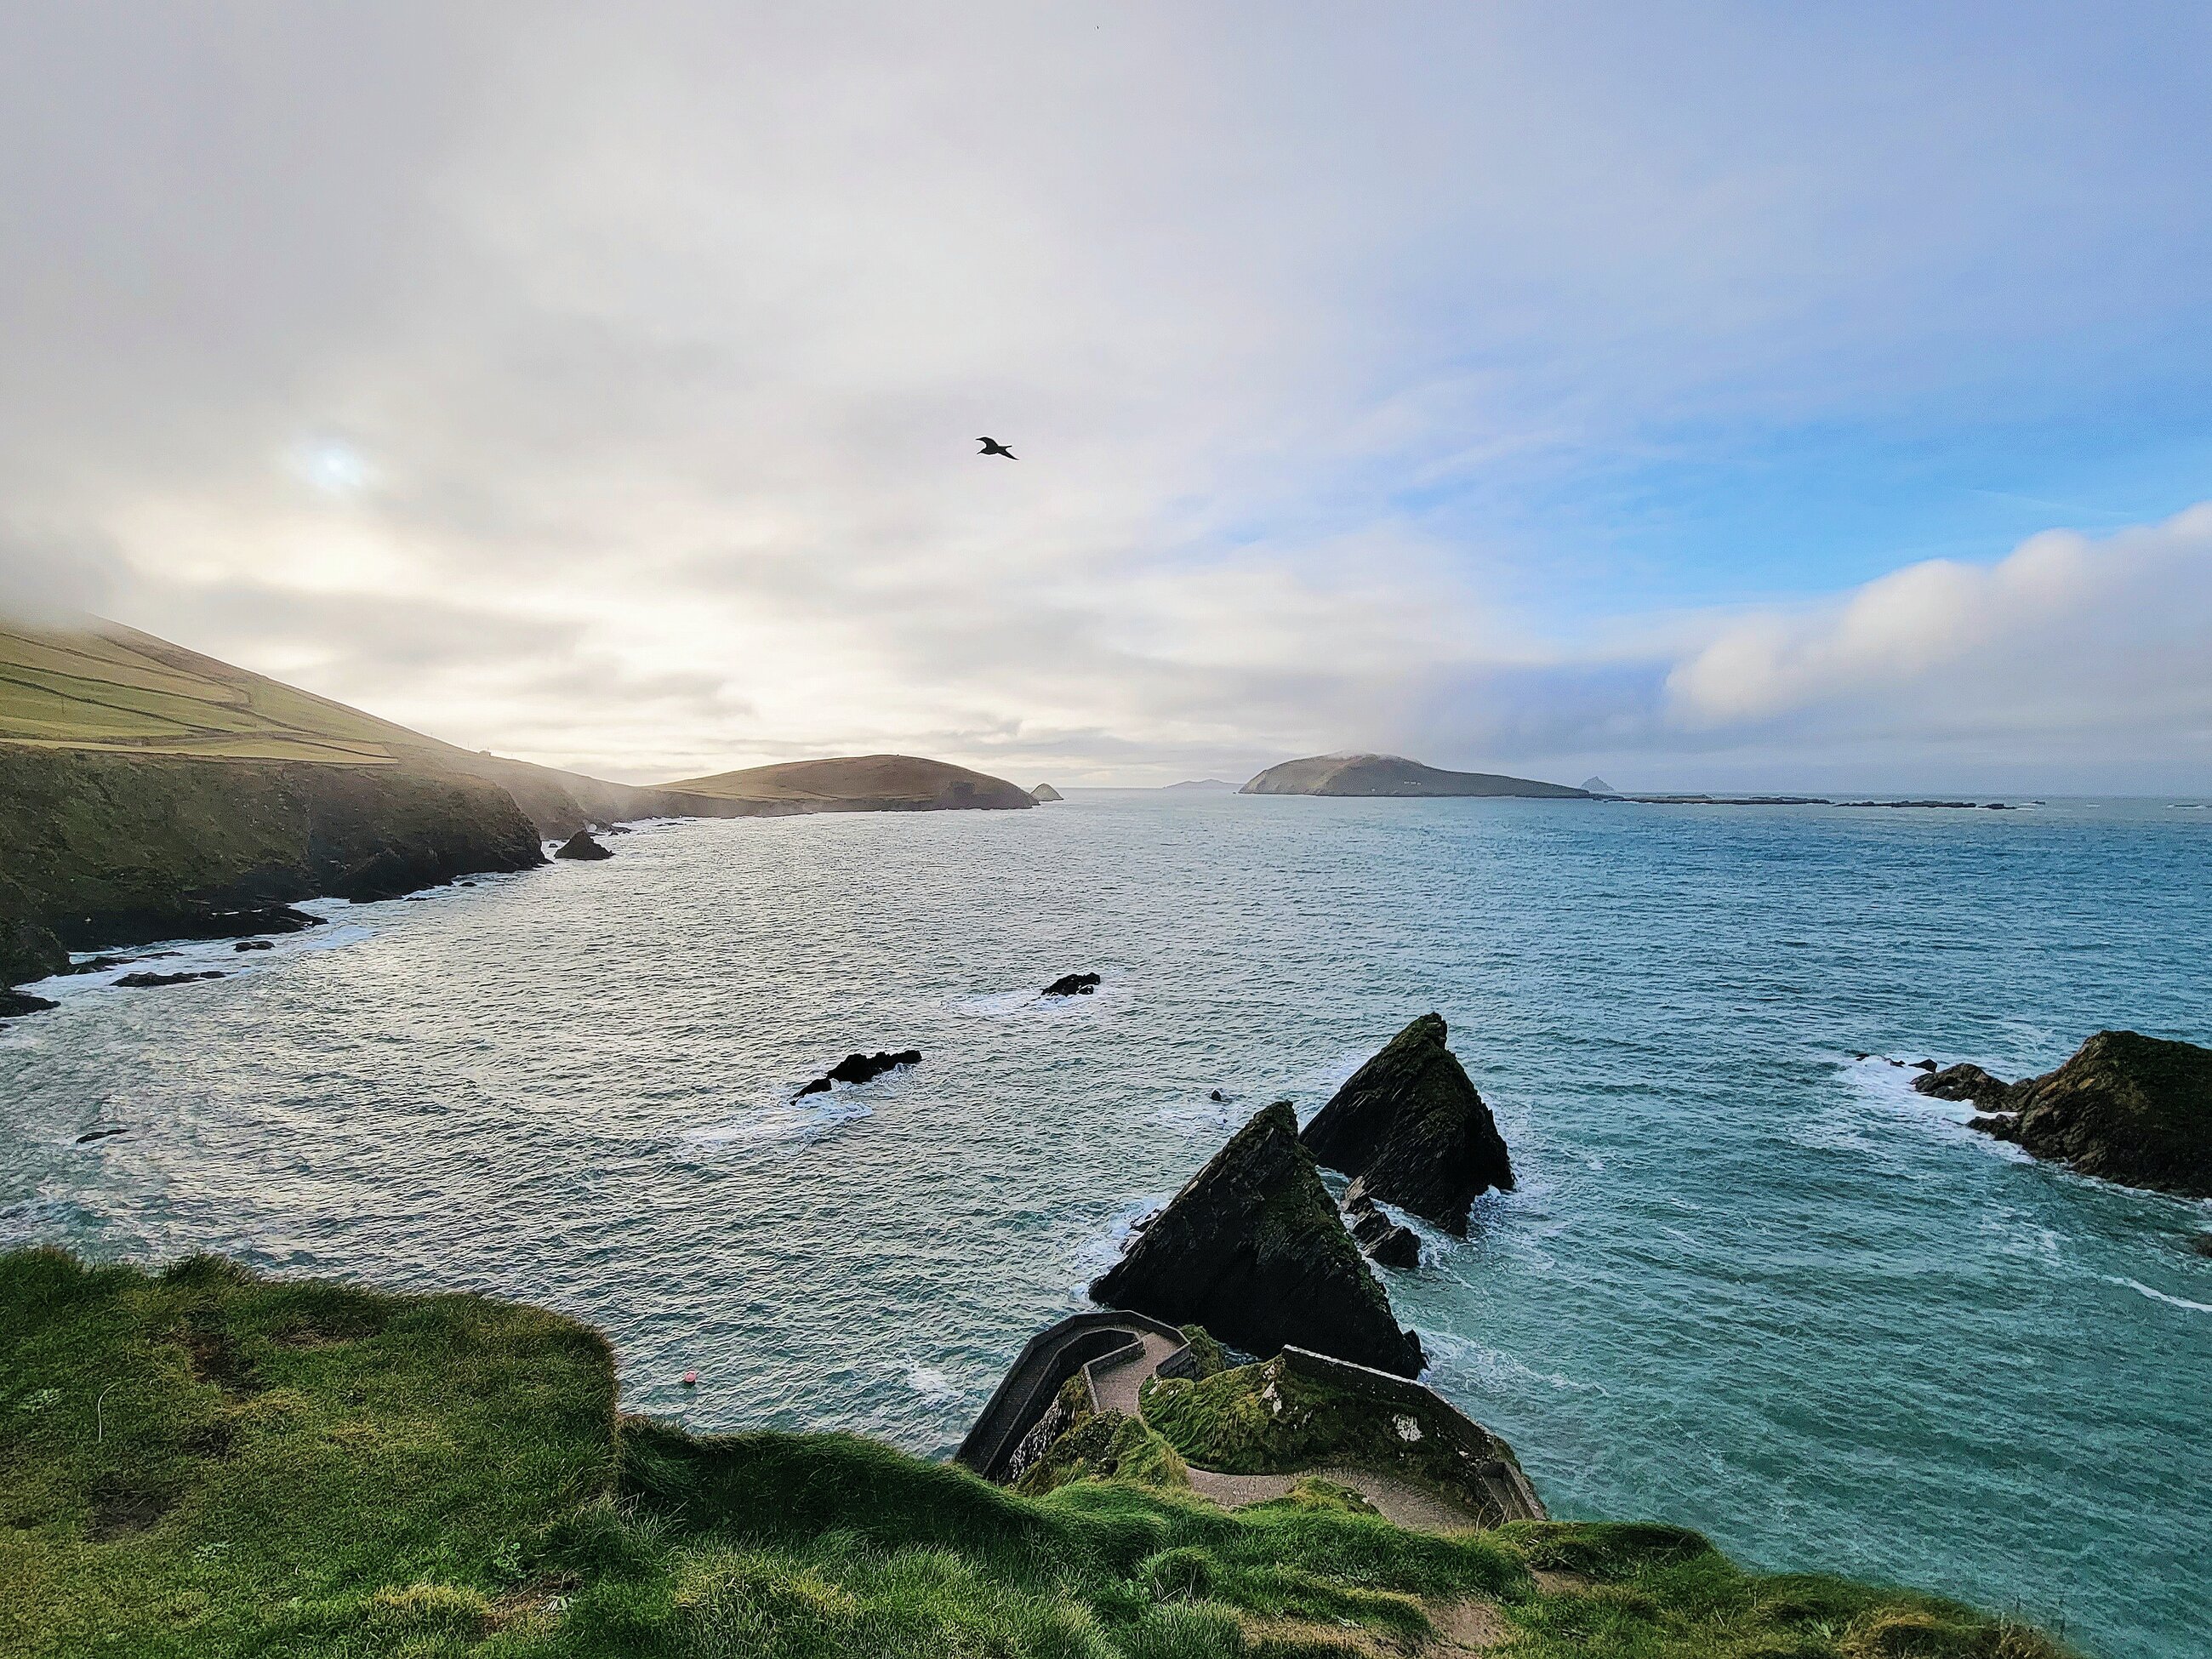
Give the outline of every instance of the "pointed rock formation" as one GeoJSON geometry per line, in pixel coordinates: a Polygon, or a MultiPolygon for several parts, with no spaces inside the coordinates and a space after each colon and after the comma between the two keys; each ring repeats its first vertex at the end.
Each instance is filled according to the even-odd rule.
{"type": "Polygon", "coordinates": [[[591,835],[587,827],[577,830],[553,855],[557,859],[586,861],[605,860],[614,856],[612,853],[599,843],[591,835]]]}
{"type": "Polygon", "coordinates": [[[1287,1102],[1277,1102],[1253,1118],[1132,1241],[1121,1260],[1090,1287],[1093,1300],[1179,1324],[1200,1324],[1225,1341],[1266,1356],[1293,1345],[1407,1376],[1417,1376],[1426,1363],[1417,1336],[1398,1328],[1387,1297],[1345,1226],[1297,1133],[1297,1117],[1287,1102]]]}
{"type": "Polygon", "coordinates": [[[2194,1197],[2212,1197],[2212,1048],[2122,1030],[2096,1033],[2058,1070],[2011,1085],[1996,1115],[1972,1119],[1972,1127],[2017,1144],[2036,1157],[2063,1162],[2085,1174],[2122,1183],[2194,1197]]]}
{"type": "Polygon", "coordinates": [[[1039,803],[1060,802],[1065,798],[1050,783],[1041,783],[1030,792],[1032,799],[1039,803]]]}
{"type": "Polygon", "coordinates": [[[1413,1021],[1351,1078],[1304,1130],[1302,1139],[1319,1163],[1355,1177],[1356,1190],[1412,1212],[1459,1236],[1466,1234],[1471,1199],[1492,1187],[1510,1191],[1515,1183],[1507,1150],[1489,1110],[1446,1043],[1447,1026],[1440,1016],[1431,1012],[1413,1021]]]}

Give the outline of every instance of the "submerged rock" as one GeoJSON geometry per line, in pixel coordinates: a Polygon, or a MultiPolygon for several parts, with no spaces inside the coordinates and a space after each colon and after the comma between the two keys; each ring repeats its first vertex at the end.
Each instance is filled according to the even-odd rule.
{"type": "Polygon", "coordinates": [[[1515,1184],[1508,1152],[1490,1112],[1446,1043],[1447,1028],[1442,1018],[1431,1012],[1414,1020],[1350,1079],[1304,1131],[1303,1141],[1321,1164],[1354,1176],[1356,1191],[1398,1206],[1461,1236],[1466,1232],[1472,1198],[1492,1188],[1510,1191],[1515,1184]]]}
{"type": "Polygon", "coordinates": [[[1278,1102],[1255,1115],[1132,1242],[1120,1261],[1090,1286],[1093,1300],[1179,1324],[1200,1324],[1233,1346],[1266,1355],[1293,1345],[1407,1376],[1417,1376],[1426,1362],[1417,1336],[1398,1328],[1387,1296],[1343,1223],[1297,1133],[1297,1116],[1287,1102],[1278,1102]]]}
{"type": "Polygon", "coordinates": [[[612,853],[593,839],[588,829],[580,829],[556,851],[553,856],[557,859],[581,861],[599,861],[612,858],[612,853]]]}
{"type": "Polygon", "coordinates": [[[1986,1111],[2000,1109],[2013,1086],[1977,1065],[1960,1063],[1917,1078],[1911,1085],[1917,1092],[1942,1100],[1970,1103],[1986,1111]]]}
{"type": "Polygon", "coordinates": [[[2007,1091],[2001,1112],[1972,1120],[1972,1127],[2012,1142],[2037,1157],[2063,1162],[2083,1173],[2129,1185],[2196,1197],[2212,1197],[2212,1048],[2123,1030],[2106,1030],[2094,1035],[2072,1058],[2054,1072],[2019,1083],[2007,1091]]]}
{"type": "Polygon", "coordinates": [[[201,981],[219,979],[228,976],[222,969],[173,973],[143,971],[123,975],[112,982],[118,988],[153,988],[201,981]]]}
{"type": "Polygon", "coordinates": [[[1096,973],[1080,973],[1064,975],[1046,988],[1041,994],[1047,997],[1060,998],[1079,994],[1092,994],[1101,982],[1101,976],[1096,973]]]}
{"type": "Polygon", "coordinates": [[[872,1055],[853,1052],[823,1075],[803,1085],[793,1097],[793,1100],[830,1091],[836,1083],[857,1085],[868,1082],[890,1071],[918,1064],[922,1056],[918,1048],[895,1052],[879,1051],[872,1055]]]}

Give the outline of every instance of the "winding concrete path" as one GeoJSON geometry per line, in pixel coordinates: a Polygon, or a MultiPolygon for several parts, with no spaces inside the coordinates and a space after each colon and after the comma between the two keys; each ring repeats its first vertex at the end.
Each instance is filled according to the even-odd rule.
{"type": "MultiPolygon", "coordinates": [[[[1407,1528],[1439,1533],[1479,1527],[1480,1518],[1443,1497],[1392,1474],[1337,1464],[1288,1474],[1231,1474],[1188,1466],[1192,1490],[1227,1509],[1285,1497],[1297,1480],[1313,1476],[1356,1491],[1388,1519],[1407,1528]]],[[[1139,1391],[1143,1382],[1156,1374],[1158,1365],[1183,1346],[1181,1341],[1145,1331],[1143,1353],[1109,1368],[1097,1365],[1090,1374],[1099,1408],[1140,1418],[1139,1391]]]]}

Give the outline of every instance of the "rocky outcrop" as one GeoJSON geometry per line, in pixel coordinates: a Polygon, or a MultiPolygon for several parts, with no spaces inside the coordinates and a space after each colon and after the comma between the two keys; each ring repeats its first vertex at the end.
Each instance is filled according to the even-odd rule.
{"type": "Polygon", "coordinates": [[[1046,988],[1040,994],[1045,997],[1058,998],[1092,994],[1101,982],[1101,976],[1096,973],[1078,973],[1062,976],[1046,988]]]}
{"type": "Polygon", "coordinates": [[[0,988],[0,1018],[9,1018],[51,1010],[59,1006],[53,1000],[27,993],[0,988]]]}
{"type": "Polygon", "coordinates": [[[118,988],[133,989],[155,988],[226,977],[225,973],[220,970],[187,971],[167,973],[149,970],[124,975],[112,982],[118,988]]]}
{"type": "Polygon", "coordinates": [[[1507,775],[1446,770],[1396,756],[1360,753],[1316,757],[1283,763],[1262,771],[1243,786],[1243,793],[1368,797],[1513,797],[1590,799],[1587,790],[1507,775]]]}
{"type": "Polygon", "coordinates": [[[2012,1086],[1977,1065],[1961,1063],[1924,1073],[1913,1080],[1912,1086],[1917,1092],[1946,1101],[1972,1103],[1984,1111],[2001,1110],[2012,1086]]]}
{"type": "Polygon", "coordinates": [[[2212,1197],[2212,1048],[2123,1030],[2106,1030],[2094,1035],[2072,1058],[2054,1072],[2016,1084],[2007,1091],[1997,1111],[1972,1120],[1973,1127],[2016,1144],[2037,1157],[2063,1162],[2085,1174],[2124,1184],[2194,1197],[2212,1197]]]}
{"type": "Polygon", "coordinates": [[[1410,1377],[1426,1363],[1417,1336],[1398,1328],[1386,1294],[1346,1228],[1298,1135],[1296,1115],[1287,1102],[1277,1102],[1253,1118],[1133,1240],[1119,1262],[1090,1286],[1093,1300],[1177,1324],[1200,1324],[1228,1343],[1265,1355],[1292,1344],[1410,1377]]]}
{"type": "Polygon", "coordinates": [[[1447,1027],[1440,1016],[1430,1012],[1413,1021],[1351,1078],[1305,1128],[1302,1139],[1318,1163],[1354,1177],[1354,1190],[1412,1212],[1457,1235],[1465,1235],[1472,1198],[1493,1188],[1510,1191],[1515,1182],[1508,1152],[1486,1106],[1446,1043],[1447,1027]]]}
{"type": "Polygon", "coordinates": [[[175,758],[0,746],[0,822],[8,827],[7,872],[0,885],[0,951],[9,976],[21,980],[58,970],[52,946],[83,950],[176,937],[216,938],[289,930],[314,920],[282,907],[313,895],[387,897],[475,872],[523,869],[543,862],[535,829],[501,788],[474,779],[396,766],[175,758]]]}
{"type": "Polygon", "coordinates": [[[853,1052],[823,1075],[808,1082],[797,1091],[793,1100],[828,1091],[836,1084],[857,1085],[869,1082],[890,1071],[917,1065],[922,1057],[918,1048],[895,1052],[879,1051],[872,1054],[853,1052]]]}
{"type": "Polygon", "coordinates": [[[593,838],[587,829],[579,829],[552,855],[557,859],[579,861],[600,861],[613,858],[613,854],[593,838]]]}
{"type": "Polygon", "coordinates": [[[1032,799],[1038,803],[1059,802],[1064,799],[1064,796],[1048,783],[1040,783],[1030,792],[1032,799]]]}

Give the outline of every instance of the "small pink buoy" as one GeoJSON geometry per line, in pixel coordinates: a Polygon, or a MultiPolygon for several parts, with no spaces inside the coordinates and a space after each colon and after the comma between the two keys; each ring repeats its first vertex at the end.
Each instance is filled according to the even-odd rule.
{"type": "Polygon", "coordinates": [[[684,1386],[690,1387],[696,1386],[698,1380],[698,1373],[695,1370],[687,1370],[682,1376],[681,1381],[684,1386]]]}

